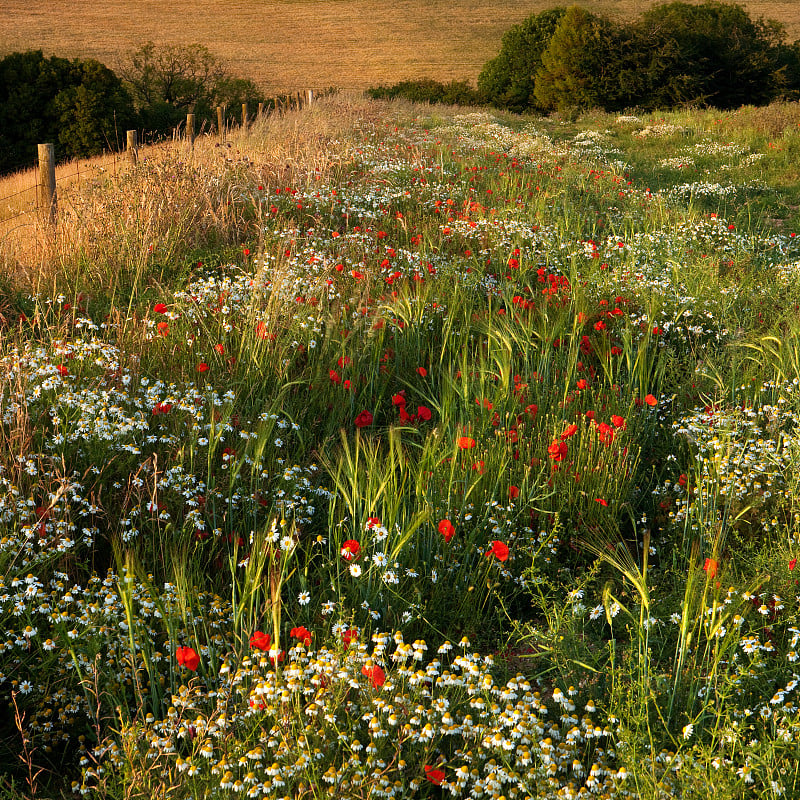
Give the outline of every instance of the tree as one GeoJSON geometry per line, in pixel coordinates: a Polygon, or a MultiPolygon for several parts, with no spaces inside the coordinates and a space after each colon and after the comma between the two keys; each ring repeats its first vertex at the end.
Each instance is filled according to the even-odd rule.
{"type": "Polygon", "coordinates": [[[566,10],[561,6],[533,15],[520,24],[514,26],[503,35],[501,50],[498,55],[486,63],[478,79],[478,87],[489,103],[520,113],[527,110],[541,110],[534,93],[535,75],[541,65],[541,57],[566,10]]]}
{"type": "Polygon", "coordinates": [[[230,76],[221,61],[201,44],[179,45],[158,45],[148,42],[131,54],[119,70],[131,92],[143,126],[151,130],[165,132],[177,124],[190,112],[195,114],[199,122],[214,122],[216,105],[241,105],[244,101],[254,105],[264,100],[263,94],[252,81],[230,76]]]}
{"type": "Polygon", "coordinates": [[[775,21],[752,20],[742,6],[714,1],[698,5],[676,2],[655,6],[643,15],[637,25],[640,37],[647,41],[646,49],[652,56],[644,70],[654,90],[651,106],[698,105],[733,108],[746,104],[760,104],[768,102],[780,94],[787,85],[787,70],[781,68],[788,52],[782,46],[785,30],[775,21]]]}
{"type": "Polygon", "coordinates": [[[570,108],[585,108],[598,107],[613,110],[628,106],[629,95],[620,82],[620,74],[626,66],[626,37],[624,28],[615,25],[608,19],[591,13],[578,6],[572,6],[564,13],[541,56],[541,65],[535,75],[534,95],[540,108],[546,111],[570,108]]]}
{"type": "Polygon", "coordinates": [[[97,154],[113,146],[117,138],[115,130],[127,128],[134,118],[132,102],[121,82],[113,72],[99,62],[92,60],[70,60],[54,57],[44,57],[42,51],[29,51],[21,53],[13,53],[0,60],[0,116],[4,121],[0,134],[0,173],[31,166],[36,160],[38,142],[54,142],[57,159],[97,154]]]}

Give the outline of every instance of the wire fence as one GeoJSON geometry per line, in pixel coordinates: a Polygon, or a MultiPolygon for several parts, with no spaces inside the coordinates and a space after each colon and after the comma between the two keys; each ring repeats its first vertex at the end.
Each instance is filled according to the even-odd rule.
{"type": "MultiPolygon", "coordinates": [[[[40,172],[36,165],[32,165],[28,171],[20,171],[17,175],[29,177],[33,181],[30,185],[0,197],[0,223],[4,228],[9,223],[21,217],[28,216],[52,205],[55,198],[51,197],[49,201],[42,202],[40,172]],[[17,197],[32,193],[33,195],[28,208],[23,208],[7,215],[3,213],[3,205],[17,197]]],[[[301,107],[306,104],[310,104],[317,94],[312,90],[274,97],[266,104],[259,104],[258,115],[301,107]]],[[[75,171],[62,174],[54,179],[55,184],[80,181],[93,171],[90,163],[86,162],[82,173],[79,159],[75,164],[75,171]]],[[[232,127],[223,108],[222,114],[223,124],[219,126],[218,135],[224,136],[232,127]]],[[[173,131],[173,140],[177,140],[187,133],[187,123],[181,122],[173,131]]],[[[243,127],[247,127],[252,121],[249,117],[245,105],[242,111],[243,127]]],[[[123,154],[112,151],[114,170],[114,176],[117,172],[117,164],[123,154]]],[[[28,225],[28,223],[2,230],[4,236],[12,232],[28,225]]],[[[197,134],[194,133],[192,120],[192,142],[196,135],[204,135],[205,121],[201,126],[197,134]]],[[[134,136],[134,148],[146,144],[144,135],[137,143],[134,136]]],[[[63,165],[58,170],[63,170],[63,165]]]]}

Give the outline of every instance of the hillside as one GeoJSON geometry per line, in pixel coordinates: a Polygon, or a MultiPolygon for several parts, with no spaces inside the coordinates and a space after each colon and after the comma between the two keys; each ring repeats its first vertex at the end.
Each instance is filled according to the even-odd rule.
{"type": "MultiPolygon", "coordinates": [[[[0,54],[27,49],[42,49],[45,53],[68,57],[94,57],[114,68],[119,55],[137,48],[143,41],[201,43],[229,62],[234,72],[253,79],[268,91],[334,87],[363,89],[377,84],[428,76],[439,80],[468,79],[474,82],[484,63],[498,52],[503,33],[512,25],[555,3],[538,0],[462,0],[456,3],[439,0],[281,0],[246,1],[213,0],[199,4],[183,0],[166,3],[138,0],[126,3],[2,0],[0,4],[0,54]]],[[[790,41],[800,38],[800,18],[793,0],[755,0],[743,3],[752,16],[772,17],[786,24],[790,41]]],[[[655,4],[655,0],[584,0],[584,6],[618,19],[628,19],[655,4]]]]}

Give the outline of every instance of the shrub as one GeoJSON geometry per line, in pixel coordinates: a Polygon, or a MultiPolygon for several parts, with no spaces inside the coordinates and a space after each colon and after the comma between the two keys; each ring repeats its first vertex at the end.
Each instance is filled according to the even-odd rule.
{"type": "Polygon", "coordinates": [[[58,159],[97,154],[117,144],[117,131],[124,130],[133,122],[134,114],[131,99],[119,78],[107,67],[95,60],[70,60],[54,57],[45,57],[41,51],[30,51],[22,53],[13,53],[0,60],[0,112],[5,123],[0,134],[0,171],[4,172],[27,166],[35,161],[37,144],[44,141],[54,142],[58,159]]]}
{"type": "Polygon", "coordinates": [[[533,109],[541,110],[534,94],[534,76],[542,64],[541,57],[566,10],[558,7],[533,15],[522,23],[509,29],[503,37],[500,53],[485,65],[478,79],[478,87],[490,103],[517,112],[533,109]]]}
{"type": "Polygon", "coordinates": [[[541,56],[541,65],[535,76],[534,95],[539,106],[544,110],[561,110],[570,107],[615,109],[627,105],[627,95],[620,89],[619,75],[624,47],[622,30],[605,18],[592,14],[577,6],[572,6],[563,15],[541,56]]]}
{"type": "Polygon", "coordinates": [[[479,105],[484,101],[481,94],[464,81],[452,81],[446,84],[432,79],[424,79],[404,81],[388,86],[380,86],[371,88],[366,92],[372,99],[389,99],[402,98],[413,102],[438,103],[452,105],[479,105]]]}

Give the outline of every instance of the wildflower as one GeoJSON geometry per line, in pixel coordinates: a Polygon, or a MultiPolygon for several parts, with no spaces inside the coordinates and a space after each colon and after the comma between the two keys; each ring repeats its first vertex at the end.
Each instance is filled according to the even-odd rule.
{"type": "Polygon", "coordinates": [[[658,401],[652,394],[647,394],[644,399],[644,402],[648,405],[652,407],[656,406],[658,401]]]}
{"type": "Polygon", "coordinates": [[[626,421],[622,416],[616,415],[611,415],[611,421],[613,426],[618,429],[625,429],[626,425],[626,421]]]}
{"type": "Polygon", "coordinates": [[[435,785],[440,786],[445,777],[445,773],[440,769],[431,767],[430,765],[424,765],[424,770],[426,774],[426,779],[435,785]]]}
{"type": "Polygon", "coordinates": [[[381,667],[377,665],[373,665],[369,666],[365,665],[362,668],[362,674],[368,678],[372,684],[373,688],[377,689],[384,685],[386,679],[385,674],[381,667]]]}
{"type": "Polygon", "coordinates": [[[362,569],[360,565],[354,563],[350,565],[349,570],[351,576],[356,578],[360,577],[362,573],[362,569]]]}
{"type": "Polygon", "coordinates": [[[509,497],[511,500],[515,499],[519,497],[520,491],[518,487],[512,484],[509,488],[509,497]]]}
{"type": "Polygon", "coordinates": [[[291,629],[290,634],[291,637],[296,638],[303,643],[307,647],[311,644],[312,634],[310,631],[303,626],[299,626],[291,629]]]}
{"type": "Polygon", "coordinates": [[[426,368],[424,367],[419,367],[415,370],[420,376],[420,377],[424,378],[426,377],[428,373],[426,368]]]}
{"type": "Polygon", "coordinates": [[[342,632],[341,637],[343,642],[346,650],[350,645],[350,644],[358,639],[358,630],[353,628],[349,628],[342,632]]]}
{"type": "Polygon", "coordinates": [[[444,538],[446,543],[449,543],[455,533],[455,529],[452,523],[449,519],[442,519],[438,525],[438,531],[444,538]]]}
{"type": "Polygon", "coordinates": [[[704,563],[703,570],[707,572],[708,578],[713,578],[717,575],[718,567],[718,561],[712,558],[706,558],[704,563]]]}
{"type": "Polygon", "coordinates": [[[197,367],[197,371],[201,373],[203,373],[209,370],[209,365],[205,362],[200,362],[197,367]]]}
{"type": "Polygon", "coordinates": [[[457,443],[458,448],[463,450],[467,449],[471,449],[475,447],[476,443],[474,439],[466,436],[462,436],[458,438],[457,443]]]}
{"type": "Polygon", "coordinates": [[[797,558],[792,558],[789,562],[788,566],[790,571],[794,570],[797,564],[797,558]]]}
{"type": "Polygon", "coordinates": [[[154,307],[154,311],[155,313],[164,314],[167,312],[167,306],[163,303],[157,303],[154,307]]]}
{"type": "Polygon", "coordinates": [[[432,412],[428,407],[424,406],[418,406],[417,413],[417,418],[425,421],[429,421],[432,416],[432,412]]]}
{"type": "Polygon", "coordinates": [[[564,459],[568,452],[568,447],[566,443],[562,441],[561,443],[554,441],[548,448],[548,456],[555,462],[559,462],[564,459]]]}
{"type": "Polygon", "coordinates": [[[350,539],[343,542],[341,547],[340,554],[346,561],[353,561],[358,559],[361,551],[361,547],[358,541],[350,539]]]}
{"type": "Polygon", "coordinates": [[[160,335],[164,337],[168,336],[170,331],[169,324],[163,321],[158,323],[157,328],[160,335]]]}
{"type": "Polygon", "coordinates": [[[577,424],[573,424],[569,425],[560,436],[561,440],[565,441],[573,436],[578,430],[577,424]]]}
{"type": "Polygon", "coordinates": [[[298,601],[300,605],[306,605],[310,602],[311,596],[308,591],[302,591],[298,596],[298,601]]]}
{"type": "Polygon", "coordinates": [[[609,502],[602,498],[595,498],[595,502],[599,503],[602,507],[607,507],[609,502]]]}
{"type": "Polygon", "coordinates": [[[189,670],[194,671],[198,668],[200,662],[200,658],[197,652],[190,647],[178,647],[176,651],[176,658],[179,665],[187,667],[189,670]]]}
{"type": "Polygon", "coordinates": [[[493,555],[500,561],[504,562],[508,559],[509,549],[507,545],[501,541],[493,539],[491,548],[487,551],[486,556],[489,557],[493,555]]]}
{"type": "Polygon", "coordinates": [[[270,649],[271,641],[271,635],[256,630],[250,638],[249,643],[251,649],[257,649],[263,651],[267,651],[270,649]]]}
{"type": "Polygon", "coordinates": [[[362,410],[356,417],[354,423],[357,428],[363,428],[368,426],[373,423],[373,415],[367,410],[362,410]]]}

